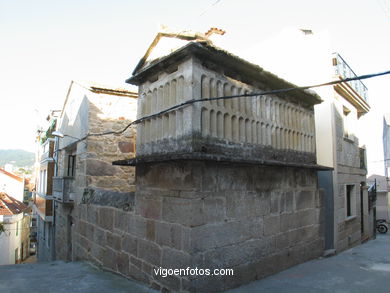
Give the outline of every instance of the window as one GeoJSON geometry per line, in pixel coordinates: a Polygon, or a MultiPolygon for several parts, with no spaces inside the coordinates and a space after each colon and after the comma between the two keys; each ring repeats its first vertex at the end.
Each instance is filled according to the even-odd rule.
{"type": "Polygon", "coordinates": [[[74,177],[75,173],[75,167],[76,159],[76,155],[69,155],[68,158],[68,163],[67,176],[69,176],[74,177]]]}
{"type": "Polygon", "coordinates": [[[355,198],[356,196],[354,190],[354,185],[346,185],[346,218],[351,217],[355,215],[355,202],[356,204],[355,198]]]}

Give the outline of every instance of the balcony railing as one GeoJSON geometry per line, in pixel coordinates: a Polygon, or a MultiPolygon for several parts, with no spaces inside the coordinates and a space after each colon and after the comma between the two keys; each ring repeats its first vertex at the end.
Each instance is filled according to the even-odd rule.
{"type": "Polygon", "coordinates": [[[73,199],[72,186],[74,179],[74,177],[53,177],[53,196],[55,200],[64,203],[73,203],[73,199]]]}
{"type": "MultiPolygon", "coordinates": [[[[349,78],[358,77],[355,73],[350,67],[346,61],[337,53],[333,53],[333,65],[335,72],[335,74],[340,76],[345,79],[345,78],[349,78]]],[[[353,80],[355,81],[351,81],[347,82],[353,89],[356,93],[358,93],[363,100],[368,103],[368,99],[367,88],[362,81],[358,80],[353,80]]]]}

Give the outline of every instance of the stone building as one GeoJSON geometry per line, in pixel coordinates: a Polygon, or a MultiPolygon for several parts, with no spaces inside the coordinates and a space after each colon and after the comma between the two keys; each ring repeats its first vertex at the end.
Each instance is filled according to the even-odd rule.
{"type": "MultiPolygon", "coordinates": [[[[334,196],[327,196],[326,207],[326,249],[331,251],[334,249],[338,252],[358,244],[372,237],[374,232],[374,212],[368,196],[366,179],[367,169],[365,147],[359,145],[359,137],[358,132],[359,118],[370,110],[367,97],[367,89],[361,81],[341,83],[328,88],[327,93],[322,95],[324,102],[315,108],[318,153],[317,157],[320,164],[334,168],[333,172],[327,171],[318,173],[320,186],[324,188],[326,193],[334,196]]],[[[339,53],[334,53],[332,59],[335,80],[357,76],[339,53]]]]}
{"type": "Polygon", "coordinates": [[[55,200],[54,216],[55,226],[55,250],[57,259],[70,260],[87,259],[99,264],[103,262],[103,256],[109,244],[117,240],[109,236],[112,232],[113,214],[114,210],[129,210],[133,208],[134,194],[134,169],[116,166],[112,166],[111,161],[125,157],[133,157],[135,150],[135,130],[131,127],[119,135],[109,134],[105,132],[122,130],[136,117],[137,101],[137,93],[124,89],[115,89],[98,85],[85,86],[72,81],[58,123],[56,133],[56,156],[57,168],[53,182],[53,196],[55,200]],[[108,228],[107,242],[105,234],[108,228]]]}
{"type": "MultiPolygon", "coordinates": [[[[325,208],[326,212],[325,247],[328,253],[338,252],[357,244],[371,237],[373,233],[373,220],[374,214],[372,198],[368,198],[366,179],[366,154],[365,147],[359,137],[364,119],[359,119],[370,110],[367,95],[367,88],[360,80],[314,88],[324,101],[315,107],[316,147],[317,163],[332,168],[332,171],[319,171],[319,184],[325,191],[325,208]]],[[[247,54],[248,58],[263,65],[283,77],[299,85],[304,86],[351,77],[357,77],[355,73],[343,58],[337,53],[332,53],[337,45],[332,43],[328,32],[311,30],[310,28],[294,28],[290,27],[285,29],[279,34],[252,47],[247,54]],[[289,44],[290,49],[286,50],[285,44],[289,44]]]]}
{"type": "Polygon", "coordinates": [[[138,118],[146,117],[137,127],[137,155],[135,159],[115,161],[114,165],[136,166],[135,209],[124,212],[107,208],[99,211],[112,217],[104,226],[106,243],[111,247],[103,253],[103,265],[112,270],[149,284],[154,288],[168,292],[216,292],[237,286],[266,276],[291,266],[322,255],[324,245],[323,228],[323,199],[317,185],[317,170],[322,169],[316,162],[314,106],[322,101],[315,93],[301,90],[210,101],[196,101],[202,98],[247,94],[296,87],[257,66],[213,46],[207,35],[159,33],[127,82],[139,85],[138,118]],[[189,275],[187,269],[233,269],[234,276],[189,275]],[[160,269],[182,269],[181,275],[163,276],[156,271],[160,269]],[[178,41],[179,48],[164,51],[167,38],[178,41]],[[182,103],[180,107],[156,115],[152,115],[182,103]],[[166,52],[158,56],[155,52],[166,52]]]}

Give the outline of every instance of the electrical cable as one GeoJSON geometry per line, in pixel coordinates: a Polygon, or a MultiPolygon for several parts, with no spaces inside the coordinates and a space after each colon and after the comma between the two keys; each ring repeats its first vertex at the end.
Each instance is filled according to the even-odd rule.
{"type": "Polygon", "coordinates": [[[110,135],[119,135],[126,131],[130,127],[137,124],[141,123],[145,120],[157,117],[182,107],[192,104],[202,102],[211,101],[222,100],[245,97],[251,97],[274,94],[284,93],[299,90],[304,90],[343,83],[352,81],[359,80],[367,79],[384,75],[390,74],[390,70],[382,72],[373,74],[362,75],[354,77],[337,80],[313,85],[272,90],[260,92],[226,96],[208,98],[198,99],[192,99],[176,105],[156,113],[139,118],[129,123],[126,127],[121,130],[117,131],[109,131],[98,133],[91,133],[86,135],[73,143],[77,143],[83,141],[89,137],[101,136],[110,135]]]}

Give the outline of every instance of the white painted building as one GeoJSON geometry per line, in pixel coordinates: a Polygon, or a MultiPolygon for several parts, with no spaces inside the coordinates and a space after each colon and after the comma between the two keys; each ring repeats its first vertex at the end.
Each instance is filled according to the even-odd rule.
{"type": "Polygon", "coordinates": [[[13,264],[19,263],[29,256],[29,227],[30,217],[24,213],[27,207],[26,205],[5,193],[0,193],[0,224],[2,224],[4,231],[0,232],[0,265],[13,264]]]}
{"type": "Polygon", "coordinates": [[[12,173],[0,168],[0,192],[4,192],[11,196],[17,200],[23,202],[24,192],[24,178],[18,176],[12,173]]]}

